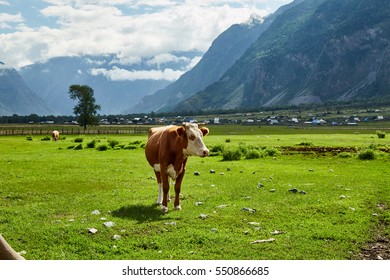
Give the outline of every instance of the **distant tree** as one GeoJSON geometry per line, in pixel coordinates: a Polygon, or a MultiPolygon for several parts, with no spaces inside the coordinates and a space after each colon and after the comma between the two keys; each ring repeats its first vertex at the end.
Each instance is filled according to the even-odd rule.
{"type": "Polygon", "coordinates": [[[77,116],[77,120],[80,126],[82,126],[86,131],[87,125],[94,125],[98,123],[97,111],[101,109],[100,105],[95,104],[94,92],[92,88],[86,85],[79,85],[75,84],[70,86],[69,89],[70,98],[74,100],[79,100],[78,104],[74,107],[73,112],[77,116]]]}

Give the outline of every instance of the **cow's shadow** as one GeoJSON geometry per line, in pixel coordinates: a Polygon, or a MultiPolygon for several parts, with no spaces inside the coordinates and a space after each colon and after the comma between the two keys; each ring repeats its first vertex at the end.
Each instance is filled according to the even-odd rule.
{"type": "Polygon", "coordinates": [[[138,204],[139,205],[134,205],[124,206],[112,212],[112,216],[126,219],[135,220],[139,223],[142,223],[152,221],[168,219],[165,214],[160,211],[160,207],[154,204],[150,205],[146,205],[138,204]]]}

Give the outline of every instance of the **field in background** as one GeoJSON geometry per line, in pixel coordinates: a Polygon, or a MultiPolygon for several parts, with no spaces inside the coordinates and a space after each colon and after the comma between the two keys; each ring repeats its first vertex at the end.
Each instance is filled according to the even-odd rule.
{"type": "Polygon", "coordinates": [[[25,259],[354,259],[367,243],[375,239],[379,229],[389,237],[390,161],[388,152],[379,150],[379,147],[389,148],[389,135],[382,140],[377,137],[375,130],[359,129],[344,130],[292,128],[286,127],[210,126],[211,134],[204,139],[209,149],[222,146],[226,149],[241,147],[254,147],[260,152],[276,149],[274,154],[261,154],[260,158],[223,161],[222,154],[204,158],[189,158],[182,190],[182,211],[174,211],[171,203],[168,214],[162,215],[154,203],[158,195],[153,171],[145,160],[143,146],[147,135],[67,135],[60,142],[42,141],[44,136],[0,136],[0,232],[18,252],[23,251],[25,259]],[[354,152],[318,152],[314,149],[305,153],[286,150],[281,147],[305,147],[355,147],[354,152]],[[357,155],[368,149],[375,151],[375,160],[360,160],[357,155]],[[252,243],[260,240],[268,240],[264,243],[252,243]],[[96,233],[88,232],[93,228],[98,229],[96,233]],[[196,170],[200,176],[193,176],[196,170]]]}

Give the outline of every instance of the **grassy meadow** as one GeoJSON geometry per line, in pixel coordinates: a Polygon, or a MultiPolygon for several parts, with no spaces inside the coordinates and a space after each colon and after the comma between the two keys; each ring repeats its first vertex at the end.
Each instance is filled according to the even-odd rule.
{"type": "Polygon", "coordinates": [[[143,145],[146,141],[146,135],[66,136],[58,142],[43,141],[44,136],[0,136],[0,232],[14,248],[27,259],[241,259],[280,259],[285,260],[306,259],[354,259],[366,244],[374,239],[380,229],[389,237],[390,212],[388,208],[390,204],[390,135],[380,140],[374,131],[300,131],[289,129],[279,131],[237,126],[237,128],[210,127],[210,135],[203,140],[213,153],[209,158],[189,158],[182,188],[182,211],[174,211],[170,202],[168,214],[162,214],[156,205],[157,189],[153,171],[145,159],[143,145]],[[292,152],[281,148],[301,146],[354,147],[356,152],[318,152],[314,149],[306,152],[292,152]],[[225,160],[222,151],[241,149],[241,160],[225,160]],[[359,159],[359,155],[369,150],[373,153],[374,160],[359,159]],[[245,149],[252,150],[254,156],[250,159],[245,158],[245,149]],[[254,242],[260,240],[268,241],[263,243],[254,242]],[[89,232],[93,227],[97,233],[89,232]]]}

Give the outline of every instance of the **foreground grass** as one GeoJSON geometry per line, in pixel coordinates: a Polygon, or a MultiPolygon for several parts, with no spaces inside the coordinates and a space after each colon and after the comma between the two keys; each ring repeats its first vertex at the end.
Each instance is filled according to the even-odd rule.
{"type": "MultiPolygon", "coordinates": [[[[171,204],[169,214],[162,215],[155,204],[157,189],[152,169],[147,165],[141,143],[138,148],[130,150],[123,149],[100,151],[85,148],[86,143],[94,138],[84,137],[82,150],[67,149],[74,145],[74,137],[69,136],[60,142],[42,141],[38,137],[29,142],[23,137],[0,137],[0,231],[17,251],[25,251],[26,259],[349,259],[354,257],[373,236],[373,232],[379,223],[388,225],[390,217],[387,207],[390,203],[390,163],[388,154],[380,153],[375,160],[363,161],[354,156],[346,158],[329,155],[282,155],[251,160],[221,161],[221,156],[189,159],[182,191],[182,211],[174,211],[171,204]],[[251,241],[274,238],[275,242],[255,244],[251,241]],[[288,192],[293,188],[307,192],[303,194],[288,192]],[[109,221],[114,222],[114,227],[107,227],[102,224],[109,221]],[[99,231],[94,234],[88,232],[91,227],[99,231]],[[93,210],[99,210],[100,215],[91,215],[93,210]],[[208,215],[206,219],[198,218],[202,214],[208,215]],[[200,172],[200,176],[193,176],[194,171],[200,172]],[[242,208],[256,209],[253,213],[242,208]],[[277,231],[281,234],[272,235],[277,231]]],[[[377,139],[370,134],[306,135],[292,134],[264,136],[255,134],[251,135],[206,136],[205,141],[208,146],[222,144],[234,146],[242,142],[249,145],[274,146],[296,145],[304,141],[315,145],[348,146],[389,145],[389,139],[377,139]]],[[[97,138],[97,145],[113,138],[126,145],[130,142],[145,141],[145,136],[109,136],[97,138]]]]}

